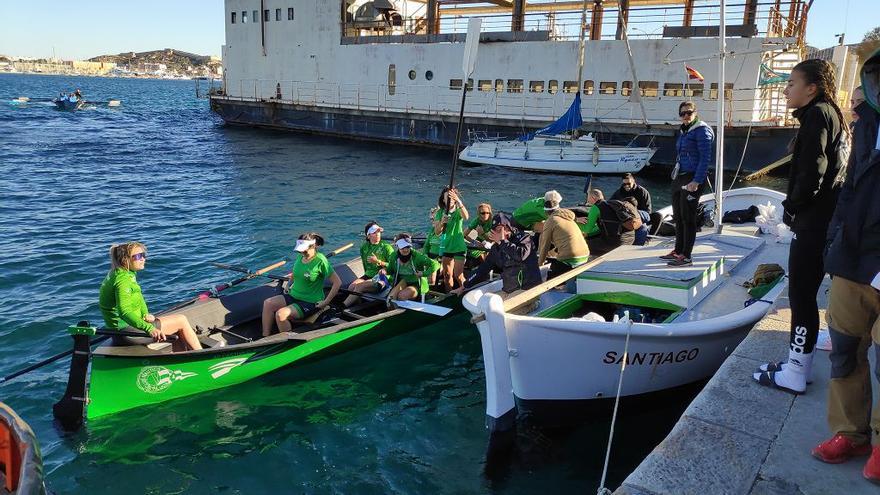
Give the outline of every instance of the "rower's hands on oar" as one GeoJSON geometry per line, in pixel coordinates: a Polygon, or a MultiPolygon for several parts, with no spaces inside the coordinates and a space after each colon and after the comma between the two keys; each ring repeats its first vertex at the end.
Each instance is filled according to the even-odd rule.
{"type": "Polygon", "coordinates": [[[159,329],[154,327],[153,330],[150,331],[150,335],[154,340],[158,342],[162,342],[166,340],[166,335],[159,329]]]}

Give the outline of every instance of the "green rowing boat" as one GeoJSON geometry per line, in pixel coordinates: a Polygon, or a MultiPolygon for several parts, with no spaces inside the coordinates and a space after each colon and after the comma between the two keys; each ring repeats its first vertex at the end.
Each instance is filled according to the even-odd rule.
{"type": "MultiPolygon", "coordinates": [[[[193,301],[182,307],[176,307],[175,312],[186,315],[205,348],[201,350],[172,353],[170,344],[116,345],[109,339],[92,351],[90,337],[99,330],[83,322],[69,329],[74,341],[74,352],[65,394],[52,410],[64,429],[77,429],[82,425],[84,414],[89,420],[143,406],[175,399],[244,382],[286,366],[322,358],[347,351],[453,317],[463,310],[460,298],[446,294],[430,293],[424,302],[453,309],[444,317],[420,311],[398,308],[389,309],[384,300],[367,300],[344,311],[329,310],[317,320],[295,328],[296,332],[277,334],[261,339],[261,312],[264,299],[284,292],[283,281],[275,280],[270,283],[231,294],[193,301]]],[[[345,286],[362,274],[359,258],[333,266],[345,286]]]]}

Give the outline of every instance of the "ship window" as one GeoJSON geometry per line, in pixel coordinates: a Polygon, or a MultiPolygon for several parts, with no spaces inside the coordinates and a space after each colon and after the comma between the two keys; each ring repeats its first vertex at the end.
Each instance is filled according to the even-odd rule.
{"type": "Polygon", "coordinates": [[[236,20],[237,12],[232,12],[231,15],[231,24],[235,24],[236,22],[236,20]]]}
{"type": "Polygon", "coordinates": [[[395,64],[390,64],[388,70],[388,95],[394,95],[396,91],[396,68],[395,64]]]}
{"type": "Polygon", "coordinates": [[[659,91],[659,83],[656,81],[639,81],[639,87],[640,95],[649,98],[657,98],[659,91]]]}
{"type": "Polygon", "coordinates": [[[264,22],[270,22],[271,18],[270,15],[270,11],[269,9],[265,9],[263,13],[264,14],[263,17],[264,22]]]}
{"type": "Polygon", "coordinates": [[[491,80],[479,80],[478,83],[478,91],[484,92],[487,91],[492,91],[493,89],[493,81],[491,80]]]}
{"type": "Polygon", "coordinates": [[[496,79],[495,82],[495,91],[498,92],[503,92],[504,90],[504,83],[502,79],[496,79]]]}
{"type": "Polygon", "coordinates": [[[252,16],[251,18],[253,23],[260,22],[258,21],[259,17],[259,13],[258,10],[253,10],[252,12],[252,16]]]}
{"type": "Polygon", "coordinates": [[[467,81],[467,91],[473,91],[474,87],[474,80],[471,78],[470,77],[467,81]]]}
{"type": "Polygon", "coordinates": [[[583,94],[586,95],[592,95],[594,92],[594,81],[592,80],[585,80],[583,84],[583,94]]]}
{"type": "Polygon", "coordinates": [[[621,84],[621,88],[620,92],[621,96],[630,96],[632,92],[632,81],[623,81],[621,84]]]}
{"type": "Polygon", "coordinates": [[[294,8],[291,7],[287,9],[287,20],[294,20],[294,8]]]}
{"type": "Polygon", "coordinates": [[[410,70],[408,74],[409,79],[411,80],[415,80],[417,76],[417,74],[415,70],[410,70]]]}
{"type": "MultiPolygon", "coordinates": [[[[714,100],[718,99],[718,87],[717,83],[712,83],[710,86],[709,99],[714,100]]],[[[725,83],[725,100],[732,100],[733,83],[725,83]]]]}
{"type": "Polygon", "coordinates": [[[433,79],[433,72],[429,70],[425,72],[425,79],[429,81],[433,79]]]}
{"type": "Polygon", "coordinates": [[[540,93],[544,91],[544,81],[530,81],[530,92],[535,93],[540,93]]]}
{"type": "Polygon", "coordinates": [[[247,11],[242,11],[241,15],[242,21],[242,23],[247,23],[248,21],[248,16],[247,11]]]}
{"type": "Polygon", "coordinates": [[[663,96],[672,97],[683,97],[684,93],[683,84],[668,83],[664,83],[663,96]]]}
{"type": "Polygon", "coordinates": [[[461,79],[450,79],[449,88],[451,90],[461,90],[463,80],[461,79]]]}
{"type": "Polygon", "coordinates": [[[566,93],[576,93],[578,89],[578,82],[576,81],[564,81],[563,86],[563,92],[566,93]]]}
{"type": "Polygon", "coordinates": [[[281,12],[282,12],[280,8],[276,8],[275,11],[275,21],[281,21],[281,12]]]}
{"type": "Polygon", "coordinates": [[[556,94],[558,91],[558,81],[556,80],[550,80],[548,83],[548,93],[552,94],[556,94]]]}
{"type": "Polygon", "coordinates": [[[523,80],[519,79],[508,79],[507,84],[507,92],[512,93],[523,93],[523,80]]]}
{"type": "Polygon", "coordinates": [[[690,97],[702,97],[704,93],[704,85],[701,83],[686,84],[687,90],[686,88],[685,96],[690,97]]]}
{"type": "Polygon", "coordinates": [[[617,82],[600,82],[599,90],[600,94],[607,95],[614,95],[617,90],[617,82]]]}

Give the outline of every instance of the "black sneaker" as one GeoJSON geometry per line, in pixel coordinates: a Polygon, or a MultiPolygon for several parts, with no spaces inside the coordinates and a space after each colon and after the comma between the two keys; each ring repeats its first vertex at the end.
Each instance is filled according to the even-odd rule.
{"type": "Polygon", "coordinates": [[[669,253],[665,255],[660,256],[659,259],[669,261],[673,260],[677,258],[677,254],[674,250],[669,253]]]}
{"type": "Polygon", "coordinates": [[[692,259],[681,255],[676,255],[675,259],[671,260],[666,265],[674,267],[691,266],[692,264],[692,259]]]}

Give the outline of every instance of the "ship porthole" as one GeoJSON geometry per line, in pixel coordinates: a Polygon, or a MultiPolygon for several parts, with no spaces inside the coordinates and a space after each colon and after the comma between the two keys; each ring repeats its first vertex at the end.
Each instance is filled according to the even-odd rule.
{"type": "Polygon", "coordinates": [[[417,74],[415,70],[410,70],[408,74],[409,79],[411,80],[415,80],[417,76],[417,74]]]}
{"type": "Polygon", "coordinates": [[[433,79],[433,72],[429,70],[427,72],[426,70],[425,76],[426,80],[430,80],[429,81],[433,79]]]}

